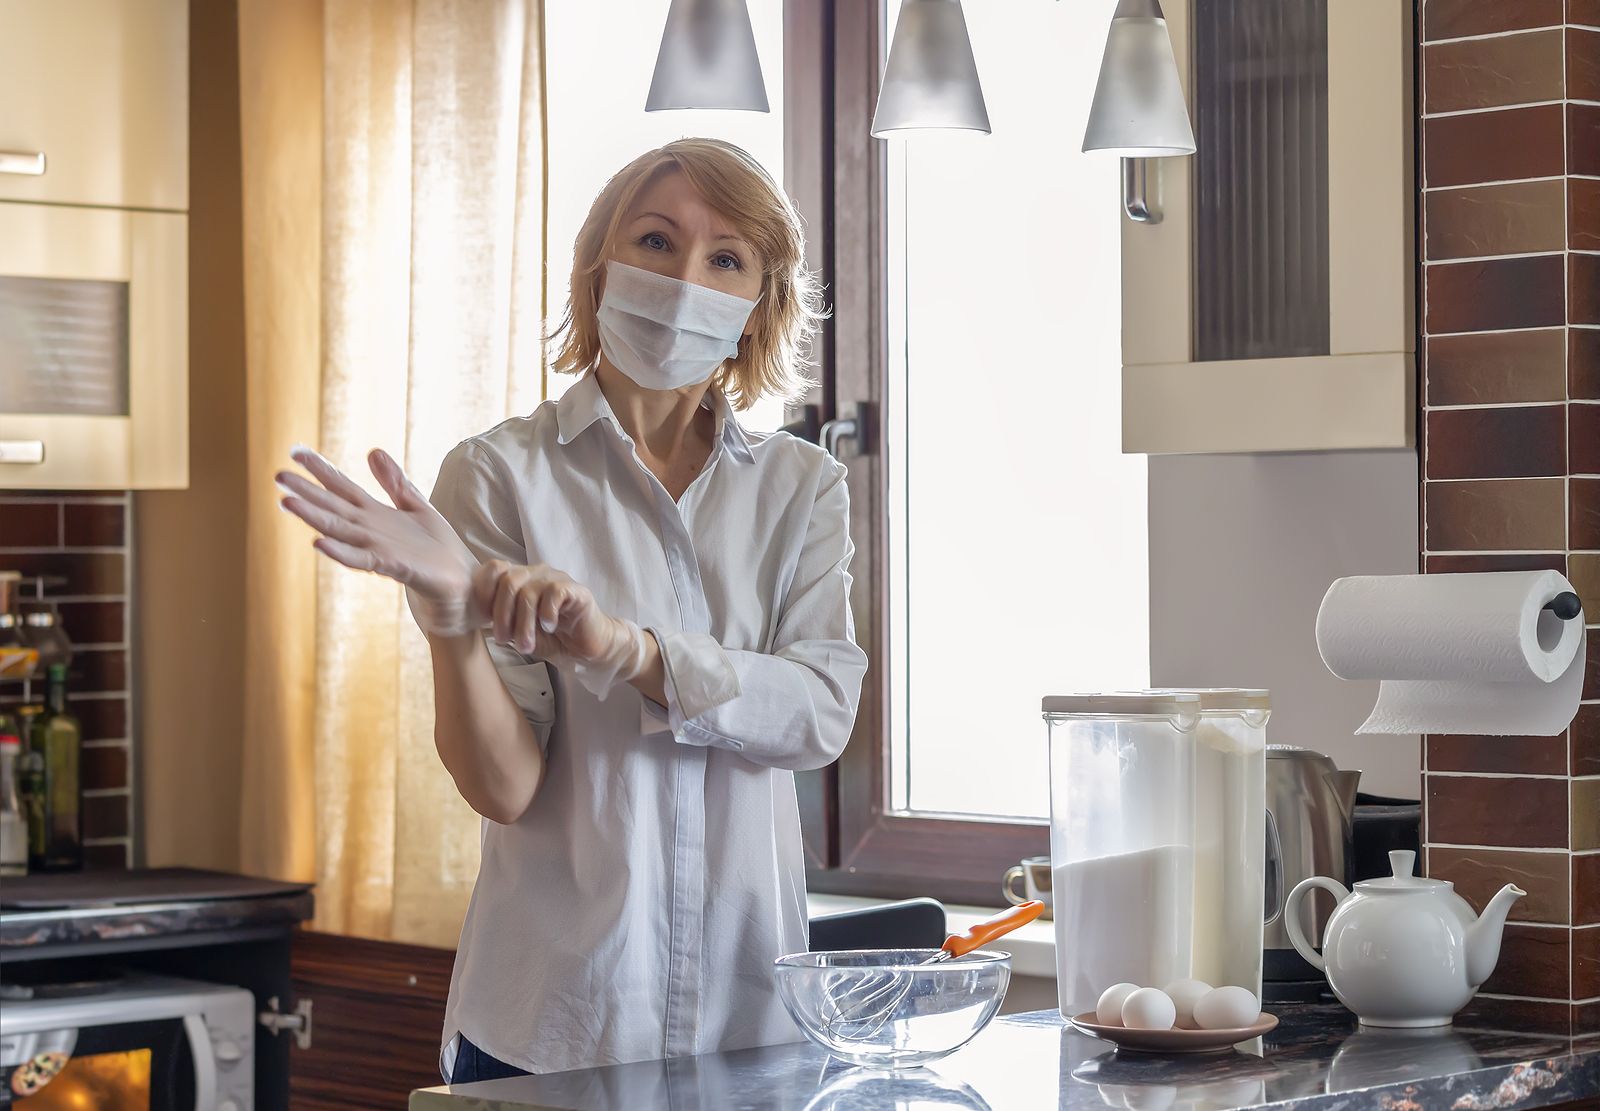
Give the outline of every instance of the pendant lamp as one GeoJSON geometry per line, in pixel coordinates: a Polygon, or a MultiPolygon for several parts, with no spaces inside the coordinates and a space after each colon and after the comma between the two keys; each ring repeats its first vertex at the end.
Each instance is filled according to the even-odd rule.
{"type": "Polygon", "coordinates": [[[922,129],[953,129],[989,133],[991,129],[960,0],[902,0],[870,133],[879,138],[894,132],[922,129]]]}
{"type": "Polygon", "coordinates": [[[1125,157],[1158,157],[1194,154],[1196,146],[1166,24],[1158,0],[1119,0],[1112,20],[1081,150],[1111,150],[1125,157]]]}
{"type": "Polygon", "coordinates": [[[671,0],[645,108],[646,112],[679,109],[725,109],[767,112],[769,107],[746,0],[671,0]]]}

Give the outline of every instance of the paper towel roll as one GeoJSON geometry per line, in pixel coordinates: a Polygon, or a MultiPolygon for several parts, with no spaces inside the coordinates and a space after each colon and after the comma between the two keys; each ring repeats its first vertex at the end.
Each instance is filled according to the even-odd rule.
{"type": "Polygon", "coordinates": [[[1555,735],[1565,729],[1576,712],[1581,694],[1585,659],[1584,616],[1563,621],[1543,606],[1572,585],[1555,571],[1431,575],[1363,576],[1335,580],[1324,597],[1316,622],[1317,645],[1328,668],[1342,679],[1381,679],[1377,704],[1358,734],[1447,733],[1498,735],[1555,735]]]}

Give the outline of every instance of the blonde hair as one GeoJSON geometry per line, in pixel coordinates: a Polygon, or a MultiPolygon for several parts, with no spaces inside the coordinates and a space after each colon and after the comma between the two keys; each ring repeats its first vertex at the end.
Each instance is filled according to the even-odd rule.
{"type": "Polygon", "coordinates": [[[752,156],[733,144],[710,138],[684,138],[645,153],[611,177],[594,201],[576,239],[568,304],[551,341],[557,346],[552,365],[557,372],[581,373],[596,365],[600,354],[597,312],[605,260],[623,217],[641,190],[663,173],[676,169],[761,254],[763,270],[760,298],[737,354],[716,370],[712,383],[741,411],[763,397],[775,395],[791,401],[812,384],[802,369],[816,325],[824,317],[817,280],[805,265],[803,231],[799,214],[778,184],[752,156]]]}

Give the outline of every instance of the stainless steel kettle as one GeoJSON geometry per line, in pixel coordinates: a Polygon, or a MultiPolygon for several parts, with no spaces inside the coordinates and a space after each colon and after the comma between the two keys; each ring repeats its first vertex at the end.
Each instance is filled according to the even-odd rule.
{"type": "MultiPolygon", "coordinates": [[[[1327,755],[1291,745],[1268,745],[1266,752],[1266,870],[1263,980],[1269,981],[1313,981],[1324,977],[1293,949],[1284,919],[1287,896],[1301,880],[1313,876],[1335,877],[1348,884],[1352,852],[1353,816],[1361,771],[1340,771],[1327,755]]],[[[1305,935],[1313,947],[1321,947],[1324,927],[1333,909],[1333,899],[1320,891],[1315,898],[1304,899],[1297,911],[1305,935]]]]}

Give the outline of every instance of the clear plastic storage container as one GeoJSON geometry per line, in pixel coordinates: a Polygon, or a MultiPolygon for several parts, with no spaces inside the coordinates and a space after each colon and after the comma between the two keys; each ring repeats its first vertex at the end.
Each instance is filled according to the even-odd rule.
{"type": "Polygon", "coordinates": [[[1214,986],[1236,985],[1261,995],[1265,898],[1265,773],[1266,725],[1270,712],[1270,695],[1263,689],[1198,689],[1184,692],[1200,697],[1200,722],[1193,734],[1194,802],[1194,930],[1191,975],[1214,986]]]}
{"type": "Polygon", "coordinates": [[[1059,1000],[1062,1013],[1069,1017],[1093,1009],[1104,989],[1120,981],[1158,987],[1190,975],[1194,900],[1194,734],[1200,721],[1201,699],[1194,694],[1148,692],[1049,696],[1041,704],[1049,731],[1052,872],[1059,1000]]]}

